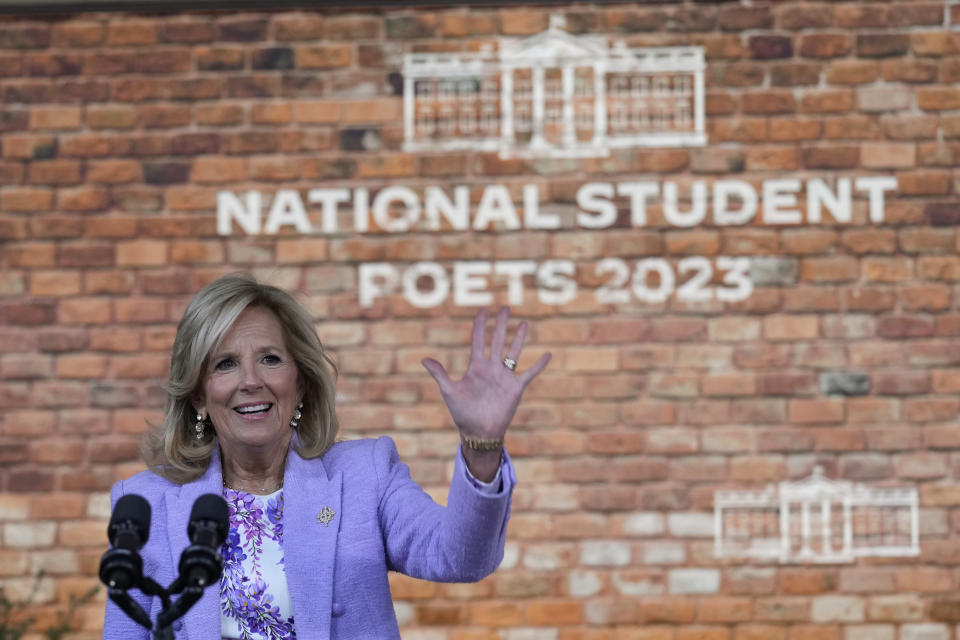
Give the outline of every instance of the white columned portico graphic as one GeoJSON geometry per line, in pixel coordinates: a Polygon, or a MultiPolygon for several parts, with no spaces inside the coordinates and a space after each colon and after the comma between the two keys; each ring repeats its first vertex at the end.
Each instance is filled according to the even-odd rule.
{"type": "Polygon", "coordinates": [[[825,479],[822,468],[816,467],[810,477],[796,482],[782,482],[759,491],[718,491],[714,499],[715,556],[778,561],[782,563],[849,563],[860,557],[906,557],[919,555],[919,498],[917,488],[903,487],[873,488],[847,481],[825,479]]]}
{"type": "Polygon", "coordinates": [[[628,48],[620,41],[610,48],[606,36],[588,35],[574,36],[563,30],[562,17],[554,15],[548,30],[525,39],[500,39],[497,52],[488,47],[479,52],[406,54],[404,62],[404,100],[405,150],[414,151],[476,150],[499,153],[503,157],[596,157],[608,155],[614,148],[697,146],[706,145],[704,110],[704,55],[701,47],[628,48]]]}

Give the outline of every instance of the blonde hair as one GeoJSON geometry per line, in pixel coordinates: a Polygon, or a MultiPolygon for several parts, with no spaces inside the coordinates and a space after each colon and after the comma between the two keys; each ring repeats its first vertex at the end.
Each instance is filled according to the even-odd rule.
{"type": "Polygon", "coordinates": [[[199,477],[207,470],[216,442],[212,429],[206,428],[200,440],[196,439],[194,402],[201,397],[208,360],[240,314],[249,307],[261,307],[273,313],[282,326],[287,347],[297,367],[299,390],[303,399],[302,416],[296,429],[295,451],[303,458],[321,457],[333,445],[338,429],[335,402],[336,365],[326,352],[316,332],[311,316],[290,294],[274,286],[258,283],[251,275],[231,274],[208,284],[190,302],[179,324],[172,351],[169,379],[166,388],[168,396],[164,420],[148,432],[142,449],[144,458],[152,471],[178,484],[187,483],[199,477]]]}

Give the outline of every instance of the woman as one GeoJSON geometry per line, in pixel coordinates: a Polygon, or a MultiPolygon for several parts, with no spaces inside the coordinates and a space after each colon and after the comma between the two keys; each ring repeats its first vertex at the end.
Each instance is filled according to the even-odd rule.
{"type": "MultiPolygon", "coordinates": [[[[522,322],[504,357],[508,310],[500,310],[486,357],[486,314],[482,310],[475,318],[468,369],[462,380],[453,382],[439,362],[427,358],[422,363],[437,383],[461,438],[446,508],[438,505],[413,481],[389,438],[335,442],[338,426],[335,410],[334,366],[318,338],[309,314],[283,291],[242,276],[227,276],[205,287],[189,305],[179,325],[173,348],[165,420],[148,438],[144,454],[151,469],[113,486],[112,501],[130,492],[144,496],[153,506],[150,538],[141,551],[145,574],[165,586],[174,580],[180,552],[188,545],[187,526],[192,503],[203,493],[220,493],[228,502],[232,530],[222,549],[226,566],[218,589],[212,586],[174,628],[178,638],[196,640],[219,638],[399,638],[387,577],[388,570],[437,581],[478,581],[493,571],[502,558],[514,473],[502,441],[526,385],[548,364],[548,353],[524,373],[515,374],[527,327],[522,322]]],[[[149,634],[108,601],[103,638],[113,640],[147,638],[149,634]]],[[[130,592],[155,620],[161,602],[130,592]]]]}

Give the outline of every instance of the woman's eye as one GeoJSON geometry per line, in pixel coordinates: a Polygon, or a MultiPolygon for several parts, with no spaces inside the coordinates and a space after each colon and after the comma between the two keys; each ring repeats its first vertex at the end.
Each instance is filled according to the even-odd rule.
{"type": "Polygon", "coordinates": [[[272,365],[278,364],[282,361],[278,356],[271,354],[264,356],[263,361],[265,364],[272,365]]]}
{"type": "Polygon", "coordinates": [[[214,367],[216,371],[224,371],[228,370],[234,366],[234,361],[230,358],[219,361],[214,367]]]}

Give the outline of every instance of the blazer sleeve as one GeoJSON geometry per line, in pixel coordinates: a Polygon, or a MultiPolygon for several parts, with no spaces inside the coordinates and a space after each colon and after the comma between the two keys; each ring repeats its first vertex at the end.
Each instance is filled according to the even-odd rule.
{"type": "MultiPolygon", "coordinates": [[[[103,632],[102,636],[103,640],[150,640],[150,631],[131,620],[115,603],[108,598],[106,604],[103,632]]],[[[132,589],[127,593],[150,615],[150,599],[137,589],[132,589]]],[[[124,481],[120,481],[113,486],[111,492],[111,512],[120,498],[124,495],[124,481]]]]}
{"type": "Polygon", "coordinates": [[[502,560],[515,475],[511,461],[505,451],[501,468],[502,488],[495,494],[484,493],[469,482],[462,453],[458,450],[446,507],[439,505],[411,478],[408,466],[400,461],[395,445],[389,437],[381,437],[375,442],[373,463],[377,474],[379,494],[378,513],[387,553],[388,568],[418,578],[444,582],[467,582],[480,580],[493,572],[502,560]]]}

